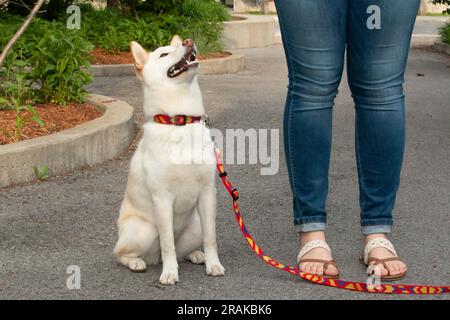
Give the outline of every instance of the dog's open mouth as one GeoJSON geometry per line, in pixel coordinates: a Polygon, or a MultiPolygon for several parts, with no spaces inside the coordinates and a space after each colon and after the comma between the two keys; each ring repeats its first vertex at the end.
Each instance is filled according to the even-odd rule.
{"type": "Polygon", "coordinates": [[[189,68],[198,66],[197,54],[197,50],[194,44],[193,46],[189,47],[187,52],[180,61],[168,69],[167,73],[168,77],[173,78],[174,78],[189,70],[189,68]]]}

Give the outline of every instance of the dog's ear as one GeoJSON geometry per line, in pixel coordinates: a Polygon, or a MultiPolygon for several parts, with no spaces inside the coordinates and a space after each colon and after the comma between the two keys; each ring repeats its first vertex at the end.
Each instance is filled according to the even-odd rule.
{"type": "Polygon", "coordinates": [[[177,35],[175,35],[172,39],[170,45],[170,46],[174,47],[178,47],[178,46],[182,45],[182,39],[177,35]]]}
{"type": "Polygon", "coordinates": [[[138,71],[143,69],[148,59],[149,55],[149,53],[141,46],[137,43],[137,42],[133,41],[130,44],[130,48],[135,62],[135,66],[137,70],[138,71]]]}

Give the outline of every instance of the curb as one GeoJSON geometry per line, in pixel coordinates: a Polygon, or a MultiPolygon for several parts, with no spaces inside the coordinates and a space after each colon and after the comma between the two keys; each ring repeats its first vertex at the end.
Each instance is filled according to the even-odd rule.
{"type": "Polygon", "coordinates": [[[412,36],[411,43],[410,47],[414,49],[419,48],[425,48],[433,46],[437,40],[438,41],[440,39],[440,35],[430,34],[413,34],[412,36]]]}
{"type": "Polygon", "coordinates": [[[272,45],[275,33],[275,27],[276,21],[273,16],[260,15],[262,16],[254,15],[239,14],[233,16],[240,18],[245,18],[241,20],[237,20],[225,21],[223,24],[222,41],[226,49],[238,49],[251,48],[266,47],[272,45]]]}
{"type": "Polygon", "coordinates": [[[70,129],[64,130],[57,133],[7,145],[0,146],[0,188],[15,184],[23,183],[35,180],[33,167],[49,166],[50,175],[58,175],[88,165],[98,164],[116,157],[125,152],[134,137],[135,131],[133,116],[134,108],[125,102],[105,96],[91,94],[85,100],[104,110],[104,114],[100,117],[70,129]]]}
{"type": "Polygon", "coordinates": [[[433,46],[434,49],[442,53],[444,53],[450,56],[450,45],[445,43],[440,40],[439,40],[435,42],[433,46]]]}
{"type": "MultiPolygon", "coordinates": [[[[231,55],[223,58],[218,58],[203,60],[200,61],[200,65],[199,74],[204,75],[235,73],[245,69],[245,55],[241,53],[232,53],[231,55]]],[[[119,65],[93,65],[91,71],[92,76],[97,77],[124,76],[134,76],[135,74],[134,64],[121,64],[119,65]]]]}

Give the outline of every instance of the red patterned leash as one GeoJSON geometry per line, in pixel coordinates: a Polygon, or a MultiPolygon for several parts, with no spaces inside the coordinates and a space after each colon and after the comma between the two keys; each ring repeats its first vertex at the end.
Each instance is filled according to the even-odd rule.
{"type": "Polygon", "coordinates": [[[227,175],[222,162],[220,150],[216,148],[215,153],[217,170],[224,186],[227,190],[233,200],[233,212],[243,235],[254,253],[266,263],[276,268],[290,273],[310,282],[321,285],[354,291],[374,293],[395,294],[442,294],[450,292],[450,286],[432,286],[412,285],[398,284],[392,285],[388,284],[370,285],[360,282],[354,282],[336,279],[331,279],[324,277],[306,273],[299,270],[298,268],[282,264],[268,256],[264,252],[257,244],[246,228],[244,221],[239,210],[238,201],[239,195],[238,190],[234,188],[227,175]]]}

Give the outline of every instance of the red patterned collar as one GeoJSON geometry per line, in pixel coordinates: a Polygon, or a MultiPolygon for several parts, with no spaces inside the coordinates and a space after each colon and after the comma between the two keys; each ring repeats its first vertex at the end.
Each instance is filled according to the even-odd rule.
{"type": "Polygon", "coordinates": [[[180,126],[184,126],[188,124],[196,123],[200,123],[205,125],[205,126],[209,128],[209,118],[208,116],[204,114],[200,116],[179,115],[171,116],[170,116],[166,114],[157,114],[153,116],[156,123],[163,124],[180,126]]]}

